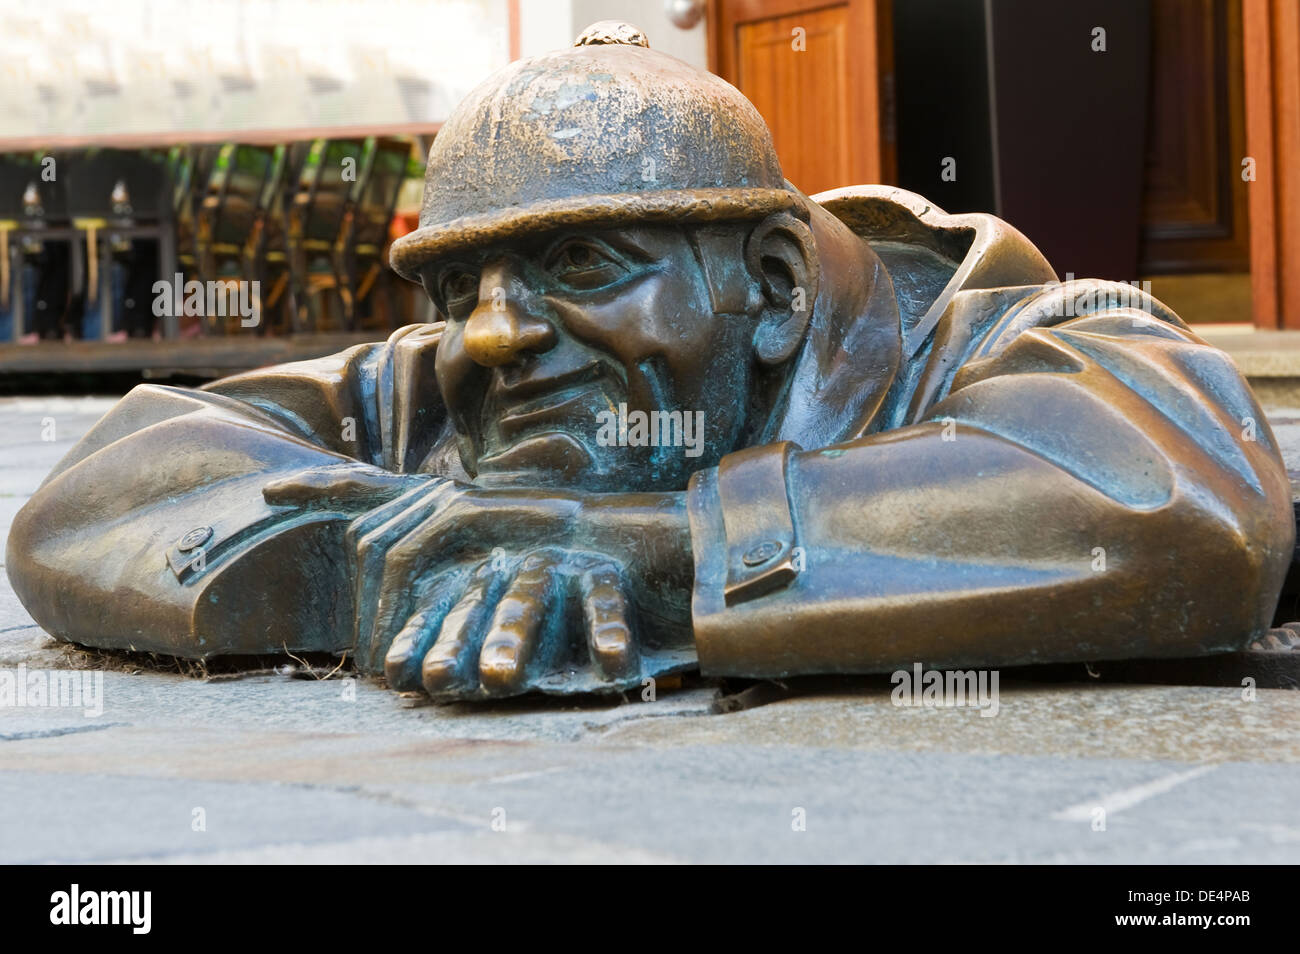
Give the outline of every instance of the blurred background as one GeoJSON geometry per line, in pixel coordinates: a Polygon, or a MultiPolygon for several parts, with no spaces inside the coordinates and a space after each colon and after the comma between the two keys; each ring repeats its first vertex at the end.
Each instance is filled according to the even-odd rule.
{"type": "Polygon", "coordinates": [[[71,373],[200,379],[269,363],[324,354],[434,316],[420,289],[397,278],[386,265],[389,242],[416,226],[425,154],[449,111],[481,78],[513,59],[565,46],[595,19],[626,19],[646,30],[652,46],[724,76],[752,99],[770,124],[788,177],[806,193],[867,181],[914,190],[949,212],[988,211],[1007,219],[1039,245],[1060,274],[1142,282],[1192,323],[1243,330],[1300,328],[1300,5],[1290,0],[509,0],[0,0],[0,380],[25,382],[71,373]],[[187,305],[186,283],[253,283],[261,289],[258,324],[187,305]],[[154,288],[159,280],[173,288],[160,315],[154,288]]]}

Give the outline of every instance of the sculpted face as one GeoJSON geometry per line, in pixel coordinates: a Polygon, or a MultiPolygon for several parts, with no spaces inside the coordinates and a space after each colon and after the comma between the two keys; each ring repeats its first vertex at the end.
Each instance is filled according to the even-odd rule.
{"type": "Polygon", "coordinates": [[[763,297],[743,262],[744,226],[729,225],[702,239],[674,226],[635,227],[596,232],[551,232],[429,265],[424,282],[448,323],[435,358],[439,387],[459,437],[462,462],[480,484],[558,486],[595,491],[680,490],[695,470],[713,465],[734,446],[744,424],[754,366],[755,314],[763,297]]]}

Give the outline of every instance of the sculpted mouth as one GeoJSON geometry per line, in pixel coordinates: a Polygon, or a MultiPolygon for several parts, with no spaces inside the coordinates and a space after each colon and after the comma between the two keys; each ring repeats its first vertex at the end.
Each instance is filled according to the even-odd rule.
{"type": "Polygon", "coordinates": [[[517,408],[527,409],[532,405],[544,402],[567,391],[597,382],[606,375],[598,362],[593,362],[574,370],[540,379],[531,378],[499,389],[494,393],[494,403],[501,412],[512,412],[517,408]]]}
{"type": "Polygon", "coordinates": [[[595,414],[616,404],[611,397],[613,382],[597,363],[576,372],[514,390],[517,399],[513,400],[509,390],[493,401],[495,413],[489,412],[484,434],[490,435],[488,453],[498,452],[526,437],[539,435],[547,431],[558,431],[580,440],[594,434],[597,425],[595,414]]]}
{"type": "Polygon", "coordinates": [[[596,383],[587,382],[550,392],[530,400],[518,403],[508,408],[499,418],[499,423],[517,425],[558,413],[562,413],[565,406],[586,397],[593,391],[602,391],[596,383]]]}

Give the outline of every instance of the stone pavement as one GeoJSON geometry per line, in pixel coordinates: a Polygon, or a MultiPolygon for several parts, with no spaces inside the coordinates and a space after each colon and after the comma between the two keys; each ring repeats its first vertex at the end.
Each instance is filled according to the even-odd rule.
{"type": "MultiPolygon", "coordinates": [[[[818,861],[871,862],[1300,862],[1300,692],[1263,688],[1248,702],[1237,688],[1041,683],[1004,676],[996,718],[972,708],[897,708],[881,679],[812,683],[802,694],[727,712],[718,688],[701,683],[620,704],[522,701],[486,708],[418,706],[370,681],[293,672],[194,678],[124,656],[104,657],[67,649],[34,626],[0,573],[0,671],[77,670],[103,691],[80,707],[0,707],[0,862],[190,861],[237,862],[818,861]],[[1093,828],[1104,808],[1105,830],[1093,828]]],[[[0,399],[0,527],[5,528],[50,467],[112,402],[103,399],[0,399]]],[[[1288,446],[1300,449],[1300,413],[1280,414],[1279,434],[1288,446]]]]}

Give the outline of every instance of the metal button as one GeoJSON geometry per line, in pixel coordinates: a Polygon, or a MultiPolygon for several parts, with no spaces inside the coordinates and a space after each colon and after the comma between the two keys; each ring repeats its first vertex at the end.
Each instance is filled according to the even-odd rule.
{"type": "Polygon", "coordinates": [[[178,544],[178,549],[183,552],[188,552],[204,544],[213,534],[212,528],[208,526],[202,526],[191,529],[183,535],[178,544]]]}
{"type": "Polygon", "coordinates": [[[742,559],[746,566],[757,566],[770,561],[782,551],[783,546],[780,542],[768,540],[756,545],[743,555],[742,559]]]}

